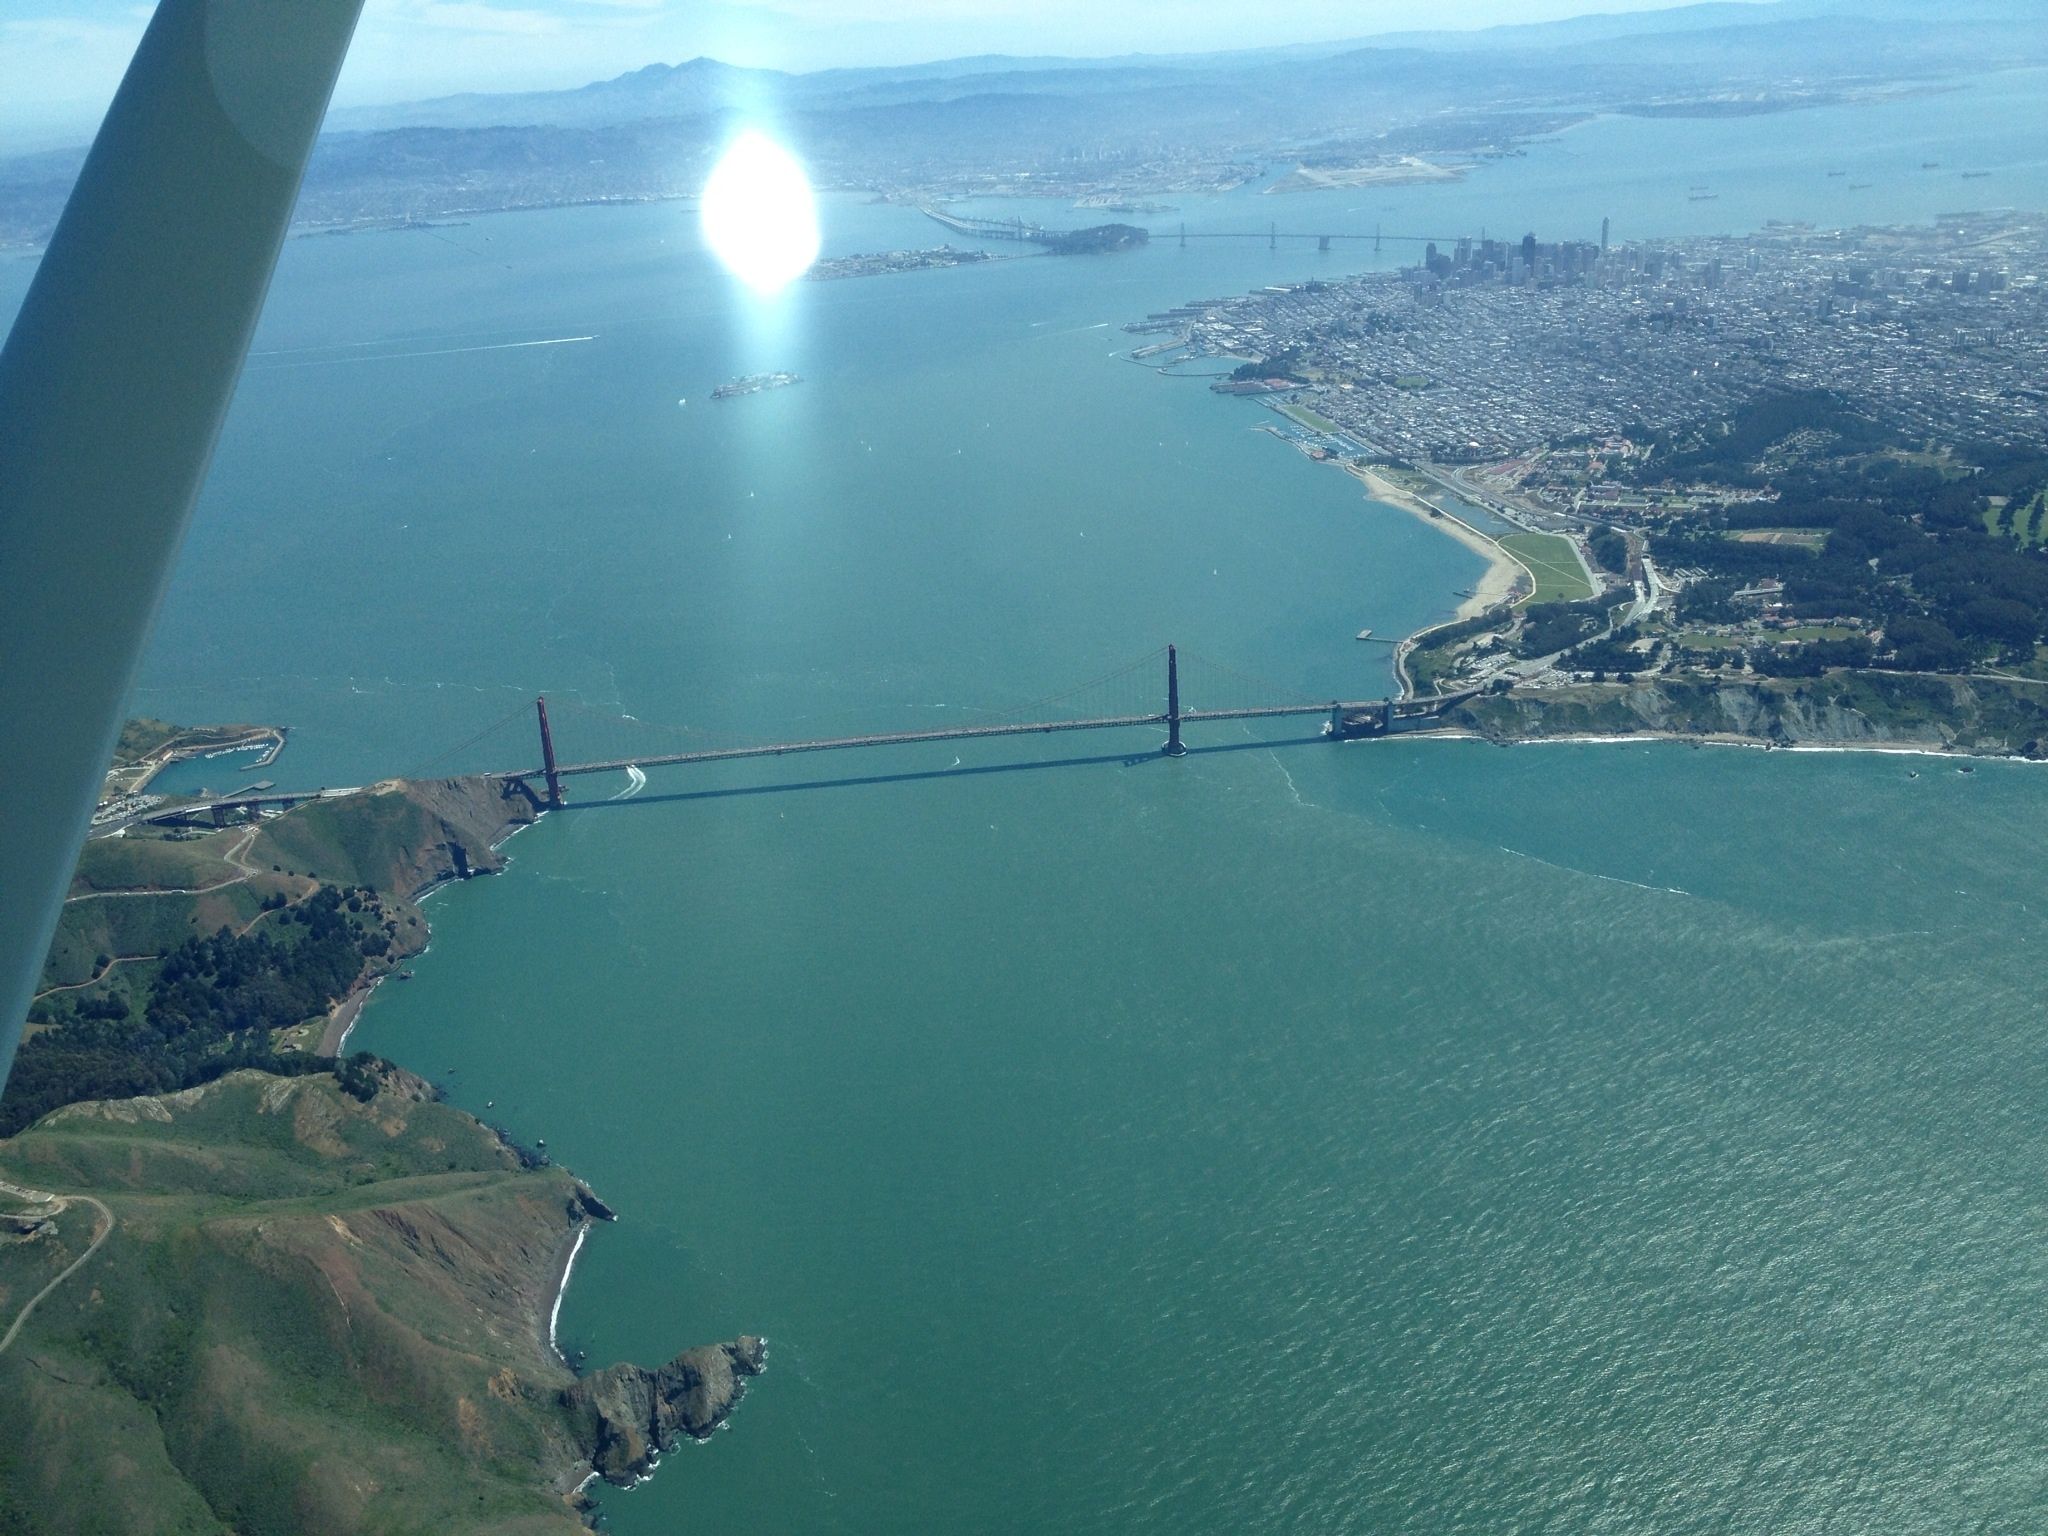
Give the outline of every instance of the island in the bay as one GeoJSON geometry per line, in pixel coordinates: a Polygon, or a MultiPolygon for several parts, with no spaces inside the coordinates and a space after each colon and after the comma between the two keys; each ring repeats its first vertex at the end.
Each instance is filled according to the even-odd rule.
{"type": "Polygon", "coordinates": [[[687,1349],[662,1366],[579,1370],[557,1350],[553,1324],[571,1259],[607,1206],[575,1176],[448,1104],[428,1081],[364,1053],[341,1054],[348,1025],[371,987],[407,972],[428,938],[419,898],[438,885],[502,869],[498,843],[537,816],[532,802],[494,779],[400,782],[286,799],[245,783],[216,796],[154,794],[147,782],[174,758],[224,751],[273,752],[281,734],[267,727],[182,728],[145,720],[125,730],[0,1107],[0,1386],[14,1432],[0,1438],[0,1529],[30,1532],[244,1530],[581,1531],[592,1478],[630,1485],[679,1442],[717,1429],[766,1359],[758,1337],[687,1349]]]}
{"type": "Polygon", "coordinates": [[[1153,340],[1132,356],[1166,372],[1194,358],[1236,365],[1210,387],[1269,407],[1273,431],[1471,546],[1489,562],[1453,619],[1400,642],[1396,673],[1407,696],[1479,690],[1444,717],[1488,737],[1666,734],[1774,743],[1897,745],[2048,756],[2048,290],[2048,226],[2039,214],[1952,214],[1933,226],[1830,229],[1778,224],[1748,236],[1629,242],[1472,239],[1428,245],[1411,266],[1191,303],[1125,327],[1153,340]]]}
{"type": "Polygon", "coordinates": [[[895,250],[819,260],[805,273],[807,280],[821,281],[931,270],[966,265],[975,265],[1002,259],[985,250],[956,248],[948,243],[932,248],[895,250]]]}
{"type": "Polygon", "coordinates": [[[801,382],[800,376],[792,372],[778,371],[740,377],[714,388],[711,392],[712,400],[725,400],[791,386],[801,382]]]}

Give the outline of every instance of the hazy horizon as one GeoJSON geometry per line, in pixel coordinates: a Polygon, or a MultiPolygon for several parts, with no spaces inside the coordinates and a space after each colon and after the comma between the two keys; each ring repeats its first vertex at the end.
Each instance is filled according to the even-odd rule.
{"type": "MultiPolygon", "coordinates": [[[[726,0],[723,4],[685,5],[679,0],[370,0],[334,98],[337,107],[386,105],[458,93],[567,89],[653,65],[709,56],[731,64],[804,73],[825,69],[916,65],[987,55],[1104,58],[1136,53],[1183,54],[1333,43],[1416,30],[1475,31],[1497,26],[1688,8],[1660,0],[1299,0],[1282,16],[1210,0],[1136,0],[1111,10],[1071,0],[909,0],[887,6],[814,0],[726,0]]],[[[15,153],[82,142],[96,127],[154,7],[111,0],[26,0],[27,13],[0,20],[0,50],[10,88],[0,102],[0,152],[15,153]]]]}

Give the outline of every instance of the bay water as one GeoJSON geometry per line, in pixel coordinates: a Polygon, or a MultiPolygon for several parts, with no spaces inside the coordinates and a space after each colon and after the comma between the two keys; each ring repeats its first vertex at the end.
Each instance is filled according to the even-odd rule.
{"type": "MultiPolygon", "coordinates": [[[[576,804],[513,841],[511,871],[434,897],[434,948],[368,1008],[355,1036],[574,1168],[622,1213],[585,1246],[561,1314],[562,1343],[600,1366],[752,1330],[770,1337],[770,1366],[727,1431],[602,1505],[615,1531],[2036,1531],[2048,1493],[2042,916],[2048,772],[2023,764],[1631,744],[1323,743],[1305,731],[1210,726],[1172,763],[1143,732],[735,765],[575,783],[576,804]]],[[[1477,560],[1253,429],[1263,413],[1124,361],[1121,323],[1184,300],[1358,267],[1368,253],[1173,241],[1101,261],[1029,259],[742,297],[708,264],[687,209],[653,205],[487,217],[443,229],[292,241],[137,697],[139,712],[292,727],[271,778],[298,787],[531,761],[523,710],[544,690],[565,724],[625,714],[727,736],[796,738],[964,721],[1102,673],[1169,640],[1311,697],[1385,691],[1384,635],[1448,614],[1477,560]],[[714,404],[712,385],[784,367],[801,386],[714,404]]],[[[1191,227],[1314,226],[1624,236],[1935,216],[1962,203],[2048,207],[2048,161],[2027,120],[2041,77],[2010,74],[1947,93],[1763,119],[1591,122],[1453,184],[1358,193],[1177,199],[1191,227]]],[[[878,250],[946,238],[913,211],[830,198],[828,251],[878,250]]],[[[9,309],[31,265],[0,264],[9,309]]]]}

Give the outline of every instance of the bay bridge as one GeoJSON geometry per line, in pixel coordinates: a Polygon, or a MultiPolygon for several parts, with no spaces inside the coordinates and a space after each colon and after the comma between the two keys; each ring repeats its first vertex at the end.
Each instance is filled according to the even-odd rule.
{"type": "MultiPolygon", "coordinates": [[[[1206,701],[1193,706],[1183,701],[1183,655],[1169,644],[1088,682],[997,715],[934,728],[839,734],[771,741],[713,742],[698,732],[650,725],[631,716],[558,703],[552,717],[546,696],[518,708],[403,776],[414,780],[480,772],[470,764],[498,749],[491,744],[518,729],[537,734],[538,755],[517,766],[480,769],[509,796],[522,796],[538,807],[561,808],[570,802],[565,781],[589,776],[807,754],[1080,732],[1146,730],[1165,733],[1157,753],[1170,759],[1187,755],[1185,728],[1221,722],[1321,718],[1323,738],[1338,741],[1381,736],[1426,726],[1477,690],[1413,699],[1318,700],[1286,696],[1286,691],[1216,663],[1198,663],[1196,693],[1206,701]]],[[[148,814],[149,821],[222,824],[338,791],[226,795],[162,808],[148,814]]]]}
{"type": "MultiPolygon", "coordinates": [[[[1180,247],[1197,240],[1265,240],[1273,250],[1283,241],[1314,241],[1320,251],[1330,251],[1335,243],[1369,243],[1376,254],[1384,243],[1453,246],[1467,236],[1391,233],[1376,226],[1372,231],[1279,231],[1276,221],[1269,221],[1268,230],[1189,230],[1184,220],[1178,225],[1177,240],[1180,247]]],[[[999,220],[960,216],[934,205],[923,205],[919,211],[954,232],[976,238],[1049,245],[1058,243],[1075,231],[1054,229],[1018,218],[999,220]]]]}
{"type": "Polygon", "coordinates": [[[1369,243],[1375,253],[1379,252],[1383,242],[1424,246],[1433,244],[1450,248],[1469,236],[1407,234],[1384,232],[1376,226],[1371,232],[1318,232],[1278,231],[1277,222],[1270,222],[1267,231],[1246,230],[1228,231],[1189,231],[1183,222],[1178,228],[1178,244],[1184,247],[1192,240],[1265,240],[1272,250],[1282,241],[1316,241],[1318,250],[1329,251],[1336,242],[1369,243]]]}

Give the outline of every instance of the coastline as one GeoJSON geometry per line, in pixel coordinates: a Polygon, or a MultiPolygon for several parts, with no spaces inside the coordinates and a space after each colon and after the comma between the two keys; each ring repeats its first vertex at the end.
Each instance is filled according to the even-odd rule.
{"type": "Polygon", "coordinates": [[[1345,745],[1382,741],[1436,741],[1469,742],[1506,748],[1552,745],[1588,745],[1667,744],[1816,755],[1841,754],[1936,758],[1953,762],[1993,761],[2048,766],[2048,759],[2030,757],[2023,752],[1993,752],[1919,744],[1796,742],[1780,742],[1732,733],[1701,733],[1641,730],[1612,734],[1587,733],[1496,737],[1464,726],[1400,732],[1391,736],[1350,738],[1345,745]]]}
{"type": "Polygon", "coordinates": [[[1475,617],[1508,598],[1519,578],[1526,576],[1533,586],[1534,574],[1494,539],[1416,493],[1389,480],[1371,467],[1346,463],[1345,471],[1364,484],[1371,499],[1410,514],[1484,558],[1489,568],[1453,613],[1451,623],[1475,617]]]}
{"type": "Polygon", "coordinates": [[[1903,679],[1890,673],[1843,670],[1818,691],[1791,680],[1663,676],[1626,683],[1578,683],[1472,696],[1446,713],[1444,725],[1502,745],[1555,740],[1608,741],[1664,739],[1699,745],[1735,745],[1777,751],[1921,753],[1955,759],[2048,760],[2048,701],[2032,690],[1980,678],[1903,679]]]}
{"type": "Polygon", "coordinates": [[[386,972],[375,977],[360,979],[329,1014],[313,1053],[328,1058],[340,1058],[346,1042],[371,994],[390,973],[386,972]]]}
{"type": "MultiPolygon", "coordinates": [[[[462,877],[444,872],[417,889],[408,898],[417,909],[421,922],[418,946],[395,952],[391,967],[377,974],[360,978],[329,1014],[313,1049],[315,1054],[338,1059],[376,988],[411,960],[425,954],[432,942],[432,926],[424,905],[427,899],[449,886],[461,883],[462,877]]],[[[537,823],[543,811],[529,820],[518,820],[499,826],[491,835],[487,846],[499,862],[494,869],[477,868],[473,874],[500,873],[510,860],[499,851],[519,832],[537,823]]]]}
{"type": "Polygon", "coordinates": [[[557,1334],[559,1316],[576,1260],[595,1219],[584,1214],[579,1219],[573,1231],[558,1245],[551,1272],[554,1299],[547,1317],[543,1342],[546,1349],[565,1365],[569,1363],[559,1346],[557,1334]]]}

